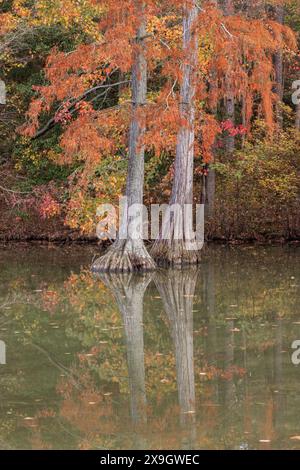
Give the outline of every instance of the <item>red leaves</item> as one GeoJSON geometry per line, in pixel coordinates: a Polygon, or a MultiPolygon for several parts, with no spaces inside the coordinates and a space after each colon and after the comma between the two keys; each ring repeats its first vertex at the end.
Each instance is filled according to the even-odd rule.
{"type": "Polygon", "coordinates": [[[59,203],[55,200],[51,194],[47,193],[41,199],[38,209],[39,215],[40,213],[41,218],[46,219],[53,217],[60,214],[61,210],[59,203]]]}
{"type": "Polygon", "coordinates": [[[204,122],[201,127],[202,133],[202,149],[203,159],[204,163],[208,163],[213,160],[213,156],[212,149],[215,143],[217,136],[221,130],[219,123],[216,121],[215,117],[209,114],[204,115],[204,122]]]}
{"type": "Polygon", "coordinates": [[[227,133],[231,136],[246,135],[248,131],[246,127],[242,125],[235,126],[231,120],[227,120],[221,123],[221,128],[223,132],[229,132],[227,133]]]}
{"type": "Polygon", "coordinates": [[[69,102],[65,102],[63,106],[57,111],[54,117],[54,122],[56,123],[60,123],[64,125],[65,125],[71,121],[72,117],[70,110],[70,104],[69,102]]]}
{"type": "Polygon", "coordinates": [[[228,129],[228,131],[234,128],[234,125],[232,121],[231,120],[227,120],[221,123],[221,127],[223,131],[227,131],[228,129]]]}

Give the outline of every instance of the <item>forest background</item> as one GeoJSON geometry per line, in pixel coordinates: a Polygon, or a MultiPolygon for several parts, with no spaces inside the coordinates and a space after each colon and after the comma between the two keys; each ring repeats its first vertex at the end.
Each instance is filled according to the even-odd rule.
{"type": "MultiPolygon", "coordinates": [[[[0,240],[94,240],[97,221],[96,210],[100,203],[117,202],[125,187],[128,156],[128,140],[131,67],[134,15],[131,9],[134,2],[127,0],[119,4],[111,1],[81,0],[0,0],[0,78],[6,89],[0,109],[0,240]],[[126,22],[123,16],[127,8],[126,22]]],[[[298,1],[199,1],[198,60],[198,90],[195,96],[196,128],[194,171],[194,202],[206,203],[206,237],[210,240],[245,241],[298,240],[300,235],[299,204],[300,104],[293,103],[293,83],[300,79],[299,33],[300,17],[298,1]]],[[[145,170],[144,200],[146,204],[169,202],[173,183],[179,99],[182,25],[181,10],[183,2],[173,0],[168,2],[150,0],[147,4],[147,37],[149,52],[149,73],[146,105],[145,170]]]]}

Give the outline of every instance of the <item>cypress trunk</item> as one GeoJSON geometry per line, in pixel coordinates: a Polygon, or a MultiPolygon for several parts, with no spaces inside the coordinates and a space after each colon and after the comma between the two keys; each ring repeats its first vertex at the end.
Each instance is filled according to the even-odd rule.
{"type": "Polygon", "coordinates": [[[134,61],[132,69],[132,114],[129,135],[129,156],[126,187],[127,205],[123,213],[118,238],[105,255],[96,260],[92,267],[92,271],[105,272],[121,272],[144,271],[155,269],[155,264],[151,258],[145,247],[142,235],[137,233],[133,236],[128,230],[130,225],[138,224],[139,214],[129,214],[127,210],[135,204],[143,205],[144,169],[144,157],[145,149],[142,141],[145,130],[145,123],[144,108],[146,104],[147,84],[147,68],[145,38],[146,36],[146,24],[144,8],[144,3],[139,0],[136,0],[136,7],[137,14],[141,21],[136,38],[136,46],[134,49],[134,61]]]}
{"type": "MultiPolygon", "coordinates": [[[[177,136],[177,140],[174,177],[170,205],[176,205],[181,208],[182,214],[184,213],[184,208],[186,204],[193,204],[193,183],[195,131],[194,127],[195,115],[196,70],[197,62],[198,46],[197,35],[195,29],[198,16],[198,11],[197,2],[193,1],[191,7],[185,4],[185,8],[183,22],[183,53],[182,80],[180,98],[180,125],[177,136]]],[[[162,231],[158,240],[154,244],[151,251],[153,258],[160,264],[172,265],[193,264],[198,262],[200,257],[199,252],[191,249],[187,249],[187,243],[191,243],[195,240],[187,239],[183,236],[180,240],[174,238],[174,227],[180,225],[176,213],[171,216],[171,229],[166,231],[166,227],[162,227],[162,231]],[[168,237],[165,236],[167,231],[168,237]]]]}

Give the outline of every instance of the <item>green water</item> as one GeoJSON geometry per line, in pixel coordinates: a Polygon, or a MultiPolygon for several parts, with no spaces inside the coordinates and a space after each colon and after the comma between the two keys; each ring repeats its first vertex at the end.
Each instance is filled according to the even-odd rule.
{"type": "Polygon", "coordinates": [[[92,247],[17,247],[0,247],[0,339],[6,347],[6,364],[0,365],[0,449],[179,449],[300,449],[300,367],[292,364],[292,342],[300,338],[299,281],[299,247],[209,247],[199,269],[163,272],[144,277],[130,276],[106,276],[99,279],[90,275],[88,269],[96,249],[92,247]]]}

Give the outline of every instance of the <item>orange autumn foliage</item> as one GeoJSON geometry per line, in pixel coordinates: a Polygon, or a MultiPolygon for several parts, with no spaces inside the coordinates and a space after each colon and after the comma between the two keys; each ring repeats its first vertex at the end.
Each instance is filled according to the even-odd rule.
{"type": "MultiPolygon", "coordinates": [[[[120,149],[126,154],[131,108],[129,82],[135,49],[141,46],[135,40],[135,33],[139,19],[136,13],[135,0],[126,0],[119,2],[108,0],[93,2],[99,6],[102,13],[98,22],[99,40],[81,45],[71,53],[66,54],[55,49],[47,60],[45,71],[47,85],[36,87],[37,98],[31,103],[27,116],[27,124],[21,131],[28,136],[34,136],[39,128],[41,115],[66,112],[61,121],[62,131],[60,143],[63,150],[60,163],[65,164],[78,160],[84,163],[82,177],[77,178],[81,188],[87,187],[89,179],[99,161],[107,156],[114,156],[120,149]],[[106,90],[116,89],[113,103],[105,104],[106,90]],[[104,96],[104,102],[100,107],[93,104],[97,92],[104,96]],[[120,81],[120,77],[125,77],[123,86],[119,91],[115,85],[120,81]],[[127,92],[128,99],[123,100],[127,92]]],[[[240,15],[226,16],[210,2],[203,2],[196,28],[199,36],[199,67],[197,71],[196,95],[197,109],[195,125],[196,137],[196,152],[207,163],[213,159],[212,148],[220,128],[213,111],[218,103],[223,100],[228,92],[228,76],[232,94],[238,103],[243,101],[245,112],[245,125],[249,131],[254,112],[264,117],[270,132],[275,129],[274,106],[278,98],[274,92],[274,77],[273,54],[281,48],[287,53],[295,50],[296,44],[294,34],[290,29],[267,18],[255,19],[240,15]],[[254,110],[254,102],[259,104],[254,110]]],[[[144,7],[148,26],[146,42],[149,83],[149,90],[146,108],[146,129],[144,141],[147,150],[159,154],[165,151],[174,155],[178,126],[182,124],[179,118],[179,87],[181,80],[182,64],[185,60],[181,45],[182,25],[182,1],[176,0],[158,2],[149,0],[144,7]],[[151,90],[151,81],[159,79],[159,86],[151,90]]]]}

